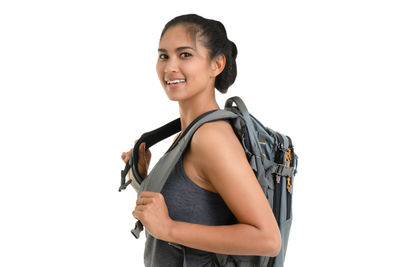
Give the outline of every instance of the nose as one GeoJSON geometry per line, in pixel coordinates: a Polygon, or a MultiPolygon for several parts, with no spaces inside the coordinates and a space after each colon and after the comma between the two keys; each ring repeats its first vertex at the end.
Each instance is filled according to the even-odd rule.
{"type": "Polygon", "coordinates": [[[167,61],[165,66],[165,70],[164,68],[165,73],[172,72],[178,72],[179,68],[178,60],[171,56],[167,61]]]}

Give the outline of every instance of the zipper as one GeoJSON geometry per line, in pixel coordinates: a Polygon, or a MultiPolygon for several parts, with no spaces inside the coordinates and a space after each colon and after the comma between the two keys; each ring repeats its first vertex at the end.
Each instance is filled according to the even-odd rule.
{"type": "MultiPolygon", "coordinates": [[[[287,197],[287,211],[286,218],[287,220],[290,219],[291,212],[292,200],[292,192],[290,188],[290,192],[288,188],[287,197]]],[[[287,177],[287,182],[289,188],[289,186],[291,177],[287,177]]],[[[290,187],[292,187],[291,184],[290,187]]]]}
{"type": "MultiPolygon", "coordinates": [[[[279,227],[280,229],[280,217],[281,199],[283,190],[287,190],[286,195],[286,220],[290,218],[291,214],[292,198],[292,181],[290,176],[282,177],[275,173],[274,186],[274,194],[273,211],[279,227]],[[286,188],[282,188],[282,179],[286,179],[286,188]]],[[[276,152],[274,161],[288,167],[293,166],[294,160],[294,155],[292,143],[290,138],[288,136],[289,144],[289,148],[285,150],[284,146],[283,137],[278,133],[276,133],[278,144],[276,152]]],[[[267,267],[272,267],[275,263],[276,257],[271,257],[268,262],[267,267]]]]}
{"type": "MultiPolygon", "coordinates": [[[[281,200],[282,186],[281,179],[282,177],[276,174],[275,173],[274,186],[274,193],[273,208],[273,212],[275,216],[279,229],[280,227],[280,214],[281,200]]],[[[270,257],[269,260],[267,267],[271,267],[274,265],[275,259],[277,257],[270,257]]]]}
{"type": "Polygon", "coordinates": [[[269,258],[269,261],[267,267],[272,267],[275,261],[276,257],[272,257],[274,258],[269,258]]]}
{"type": "Polygon", "coordinates": [[[275,175],[274,186],[274,197],[273,208],[273,212],[277,221],[279,228],[280,226],[280,215],[281,197],[282,189],[281,176],[277,175],[275,175]]]}
{"type": "MultiPolygon", "coordinates": [[[[280,227],[280,213],[281,205],[282,189],[282,185],[281,181],[282,177],[280,175],[276,174],[275,173],[274,186],[274,194],[273,211],[277,222],[279,227],[280,227]]],[[[284,161],[283,139],[278,133],[276,134],[278,141],[278,146],[276,152],[275,158],[275,162],[276,162],[280,163],[284,161]]]]}
{"type": "MultiPolygon", "coordinates": [[[[286,209],[287,213],[286,215],[286,219],[287,221],[290,217],[291,211],[291,197],[292,191],[291,178],[292,177],[288,176],[285,178],[287,179],[286,186],[287,193],[286,194],[286,202],[287,206],[286,209]]],[[[290,146],[285,152],[284,155],[284,164],[286,167],[290,167],[292,159],[292,151],[290,146]]]]}

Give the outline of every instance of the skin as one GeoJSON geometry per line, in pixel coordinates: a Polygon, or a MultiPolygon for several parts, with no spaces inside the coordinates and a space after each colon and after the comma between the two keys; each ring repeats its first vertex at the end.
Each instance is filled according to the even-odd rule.
{"type": "MultiPolygon", "coordinates": [[[[198,129],[194,135],[187,152],[184,156],[184,167],[190,179],[201,187],[210,191],[219,193],[229,208],[238,220],[238,225],[211,226],[175,221],[170,218],[162,193],[142,192],[137,200],[133,216],[142,222],[150,234],[159,239],[202,250],[218,253],[238,255],[263,255],[273,257],[279,253],[281,244],[280,232],[272,211],[264,194],[248,162],[242,146],[229,123],[222,121],[206,123],[198,129]]],[[[170,28],[166,31],[159,44],[160,51],[156,66],[157,73],[165,92],[170,100],[178,102],[181,120],[182,132],[197,117],[205,112],[219,108],[215,98],[214,79],[225,68],[225,59],[223,55],[210,59],[207,50],[198,38],[195,43],[182,25],[178,25],[170,28]],[[169,89],[164,80],[167,77],[177,77],[186,79],[186,83],[174,90],[169,89]],[[176,48],[186,46],[194,48],[176,51],[176,48]]],[[[129,152],[125,152],[121,156],[123,160],[129,159],[129,152]]],[[[146,160],[142,160],[143,169],[147,175],[146,160]]],[[[146,158],[146,153],[143,148],[141,152],[142,159],[146,158]]],[[[147,154],[147,160],[151,155],[147,154]]]]}

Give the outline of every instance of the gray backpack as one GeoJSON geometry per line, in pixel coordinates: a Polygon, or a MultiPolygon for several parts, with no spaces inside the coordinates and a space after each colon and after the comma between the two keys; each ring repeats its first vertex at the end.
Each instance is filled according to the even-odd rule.
{"type": "MultiPolygon", "coordinates": [[[[229,120],[238,138],[241,142],[249,162],[271,206],[280,229],[282,244],[278,257],[230,255],[215,254],[220,266],[233,267],[279,267],[283,265],[286,252],[292,219],[292,208],[293,179],[297,171],[297,156],[294,152],[292,143],[290,138],[264,126],[249,113],[244,103],[240,97],[235,96],[227,99],[223,110],[214,110],[204,113],[194,120],[155,165],[144,180],[138,172],[138,155],[139,147],[142,142],[146,142],[146,149],[159,142],[181,131],[180,118],[173,121],[155,130],[143,134],[134,146],[132,155],[121,174],[121,184],[119,191],[123,190],[132,182],[138,190],[138,195],[143,191],[161,192],[166,181],[191,139],[196,130],[205,123],[225,119],[229,120]],[[131,169],[134,179],[126,181],[125,177],[131,169]],[[233,102],[237,106],[232,106],[233,102]]],[[[137,221],[135,227],[131,232],[137,239],[143,228],[141,222],[137,221]]],[[[181,248],[180,244],[170,244],[181,248]]]]}

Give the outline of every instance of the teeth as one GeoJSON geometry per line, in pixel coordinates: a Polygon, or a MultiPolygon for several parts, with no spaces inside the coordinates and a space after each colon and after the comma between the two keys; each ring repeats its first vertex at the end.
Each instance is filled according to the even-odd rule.
{"type": "Polygon", "coordinates": [[[185,80],[174,80],[172,81],[167,81],[167,84],[175,84],[181,82],[185,82],[185,80]]]}

